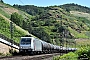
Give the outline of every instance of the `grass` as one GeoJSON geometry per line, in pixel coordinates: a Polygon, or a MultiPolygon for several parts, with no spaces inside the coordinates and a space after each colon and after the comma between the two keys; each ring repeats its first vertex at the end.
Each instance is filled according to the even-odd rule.
{"type": "Polygon", "coordinates": [[[76,15],[74,16],[85,17],[90,20],[90,14],[89,13],[85,13],[76,11],[71,11],[71,14],[76,15]]]}
{"type": "Polygon", "coordinates": [[[31,17],[30,18],[30,19],[34,16],[32,16],[26,13],[25,12],[15,8],[12,8],[14,7],[8,4],[4,3],[1,3],[0,1],[0,14],[1,14],[7,18],[10,19],[11,14],[15,12],[16,12],[21,15],[25,18],[31,17]]]}
{"type": "Polygon", "coordinates": [[[77,46],[76,44],[77,48],[83,47],[81,46],[86,46],[90,45],[90,39],[77,39],[76,42],[77,46]]]}
{"type": "Polygon", "coordinates": [[[88,36],[84,35],[86,34],[80,33],[78,32],[69,27],[70,28],[68,28],[71,34],[76,38],[88,38],[88,36]]]}
{"type": "Polygon", "coordinates": [[[82,33],[86,34],[89,38],[90,36],[90,31],[86,31],[82,33]]]}
{"type": "Polygon", "coordinates": [[[10,18],[10,15],[8,14],[4,11],[3,10],[0,6],[0,13],[5,16],[5,17],[10,18]]]}

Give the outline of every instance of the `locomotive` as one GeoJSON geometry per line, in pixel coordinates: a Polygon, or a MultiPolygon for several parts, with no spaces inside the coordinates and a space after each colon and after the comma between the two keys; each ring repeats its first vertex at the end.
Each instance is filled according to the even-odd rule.
{"type": "MultiPolygon", "coordinates": [[[[32,54],[39,53],[48,53],[59,52],[63,49],[65,50],[63,51],[68,50],[64,47],[61,48],[60,46],[59,46],[48,43],[37,38],[33,37],[21,37],[20,44],[19,52],[22,53],[28,53],[32,54]]],[[[70,50],[73,48],[68,48],[70,50]]],[[[72,49],[75,50],[75,48],[72,49]]]]}

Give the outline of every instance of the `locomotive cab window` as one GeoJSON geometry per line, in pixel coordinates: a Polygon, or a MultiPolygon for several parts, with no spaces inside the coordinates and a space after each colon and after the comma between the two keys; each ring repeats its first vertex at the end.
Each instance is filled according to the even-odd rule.
{"type": "Polygon", "coordinates": [[[31,44],[31,38],[22,38],[21,40],[21,44],[26,45],[31,44]]]}

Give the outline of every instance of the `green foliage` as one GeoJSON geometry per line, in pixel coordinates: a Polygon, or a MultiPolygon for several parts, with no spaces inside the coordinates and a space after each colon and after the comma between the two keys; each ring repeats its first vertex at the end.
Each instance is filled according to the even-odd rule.
{"type": "Polygon", "coordinates": [[[58,32],[62,33],[62,32],[66,30],[65,27],[61,26],[58,28],[58,32]]]}
{"type": "Polygon", "coordinates": [[[6,53],[5,56],[12,56],[12,54],[10,53],[6,53]]]}
{"type": "Polygon", "coordinates": [[[32,5],[26,5],[24,6],[20,5],[16,5],[14,4],[13,6],[22,10],[26,12],[31,15],[35,15],[33,16],[38,15],[40,14],[45,12],[44,11],[43,7],[39,7],[32,5]]]}
{"type": "Polygon", "coordinates": [[[78,59],[89,59],[90,60],[90,53],[89,55],[90,51],[90,44],[89,46],[87,45],[88,46],[83,46],[78,50],[74,53],[78,54],[78,59]]]}
{"type": "Polygon", "coordinates": [[[89,38],[89,35],[83,33],[83,31],[89,31],[89,20],[85,18],[79,17],[74,16],[69,13],[69,11],[77,9],[77,11],[80,11],[80,9],[83,13],[83,10],[81,9],[84,8],[86,10],[90,10],[85,7],[75,4],[64,4],[66,5],[56,6],[43,7],[39,7],[32,5],[24,5],[26,6],[19,5],[15,5],[13,6],[24,11],[34,16],[35,16],[35,17],[31,19],[30,23],[29,25],[25,19],[24,22],[26,23],[23,23],[27,25],[25,26],[24,24],[24,30],[25,29],[29,31],[31,31],[29,32],[35,35],[43,40],[43,37],[37,36],[40,34],[38,33],[42,34],[41,33],[42,32],[36,33],[34,32],[38,29],[37,28],[43,27],[42,28],[44,31],[43,35],[45,33],[47,33],[50,39],[50,41],[54,39],[58,41],[55,41],[58,45],[59,43],[58,44],[59,38],[60,37],[62,34],[61,35],[62,31],[65,30],[69,31],[68,38],[89,38]],[[29,26],[30,26],[30,30],[29,28],[27,29],[25,27],[26,27],[29,26]],[[67,6],[70,6],[70,8],[67,8],[67,6]],[[61,34],[60,36],[59,37],[59,33],[61,34]],[[83,8],[79,8],[77,7],[81,7],[83,8]],[[71,28],[67,28],[67,26],[69,27],[71,28]],[[74,7],[71,7],[72,6],[74,7]],[[64,9],[61,9],[62,8],[64,9]]]}
{"type": "MultiPolygon", "coordinates": [[[[11,35],[10,34],[10,23],[0,16],[0,34],[2,34],[6,36],[6,37],[10,39],[11,35]]],[[[19,43],[20,37],[25,35],[25,33],[24,32],[20,30],[15,27],[14,26],[13,39],[14,41],[18,43],[19,43]]]]}
{"type": "MultiPolygon", "coordinates": [[[[43,7],[39,7],[31,5],[30,7],[29,5],[23,6],[19,5],[15,5],[13,6],[22,10],[21,12],[20,10],[16,13],[16,12],[11,15],[11,19],[10,16],[11,13],[6,13],[8,12],[4,10],[4,8],[8,8],[11,9],[12,7],[10,5],[1,3],[0,1],[0,4],[4,4],[1,7],[0,5],[0,13],[6,17],[9,18],[15,23],[24,29],[29,31],[29,32],[33,34],[39,38],[47,42],[48,42],[60,45],[60,42],[63,42],[63,40],[60,40],[59,32],[60,33],[62,33],[64,29],[65,30],[69,31],[68,38],[70,38],[70,36],[76,38],[89,38],[90,36],[90,20],[86,19],[88,18],[82,17],[77,17],[72,15],[69,11],[73,11],[71,10],[77,11],[90,13],[90,9],[86,7],[81,6],[76,4],[66,4],[61,6],[57,6],[43,7]],[[33,15],[33,17],[28,15],[28,14],[25,13],[26,12],[32,15],[33,15]],[[62,25],[61,23],[62,20],[62,25]],[[64,9],[61,9],[62,8],[64,9]],[[23,11],[24,11],[26,11],[24,12],[23,11]]],[[[64,59],[67,60],[76,60],[81,57],[86,57],[90,58],[90,49],[89,47],[85,47],[78,50],[74,53],[71,53],[73,52],[64,55],[60,57],[54,58],[56,60],[64,59]]],[[[11,37],[10,34],[10,23],[6,21],[5,20],[4,18],[0,17],[0,33],[4,35],[9,38],[11,37]]],[[[19,43],[20,37],[25,35],[25,33],[19,29],[15,27],[14,26],[13,39],[14,41],[18,43],[19,43]]],[[[69,42],[68,40],[67,43],[69,42]]],[[[72,42],[74,41],[69,41],[72,42]]]]}
{"type": "Polygon", "coordinates": [[[78,56],[78,55],[72,52],[71,52],[67,54],[65,54],[62,56],[55,57],[53,60],[77,60],[78,56]]]}
{"type": "Polygon", "coordinates": [[[11,56],[13,55],[10,53],[5,53],[7,54],[1,53],[0,52],[0,57],[11,56]]]}
{"type": "Polygon", "coordinates": [[[81,25],[84,26],[82,25],[86,24],[88,27],[83,27],[84,29],[88,30],[88,28],[89,26],[90,29],[90,20],[86,19],[88,18],[82,17],[75,17],[78,18],[79,23],[80,22],[81,22],[85,23],[81,25]]]}
{"type": "Polygon", "coordinates": [[[73,34],[71,35],[74,36],[76,38],[88,38],[88,36],[84,35],[86,34],[80,33],[74,30],[69,27],[69,31],[73,34]]]}
{"type": "Polygon", "coordinates": [[[9,49],[9,55],[8,53],[9,57],[11,55],[17,55],[19,53],[17,51],[13,49],[9,49]]]}
{"type": "Polygon", "coordinates": [[[0,52],[0,56],[5,56],[5,54],[1,53],[0,52]]]}
{"type": "Polygon", "coordinates": [[[68,53],[61,56],[57,56],[52,59],[54,60],[86,60],[84,59],[89,60],[90,60],[90,45],[88,45],[86,46],[84,45],[80,47],[77,51],[68,53]]]}
{"type": "Polygon", "coordinates": [[[15,13],[12,14],[10,20],[12,21],[19,26],[22,26],[22,19],[23,21],[22,15],[19,15],[19,14],[15,12],[15,13]]]}
{"type": "Polygon", "coordinates": [[[76,54],[77,52],[78,56],[82,56],[80,55],[85,54],[88,52],[88,48],[86,47],[81,47],[80,49],[75,52],[76,54]]]}
{"type": "MultiPolygon", "coordinates": [[[[27,5],[21,6],[23,5],[12,5],[15,7],[19,9],[18,13],[17,10],[15,10],[16,12],[12,14],[10,19],[19,26],[33,34],[39,38],[43,40],[44,38],[45,41],[52,42],[52,40],[55,40],[55,43],[58,44],[59,44],[58,41],[60,40],[60,36],[62,35],[61,32],[62,34],[62,30],[66,30],[69,31],[68,38],[89,38],[89,32],[88,34],[83,32],[87,31],[86,32],[90,30],[90,23],[88,19],[81,17],[77,17],[72,15],[72,13],[71,15],[69,11],[73,10],[77,11],[88,12],[90,11],[89,8],[88,8],[75,4],[71,3],[73,4],[67,4],[59,6],[55,6],[43,7],[39,7],[32,5],[27,5]],[[27,15],[29,14],[32,15],[32,16],[27,15]],[[49,40],[45,40],[46,38],[49,40]],[[27,12],[28,14],[24,13],[27,12]],[[21,8],[22,11],[20,11],[21,8]],[[62,25],[63,27],[60,26],[62,25]],[[41,30],[39,29],[42,28],[41,30]],[[59,36],[60,33],[61,35],[59,36]],[[24,10],[25,12],[23,12],[24,10]],[[45,34],[45,38],[44,36],[45,34]],[[86,11],[83,11],[84,10],[86,11]],[[71,28],[68,28],[69,27],[71,28]]],[[[3,9],[7,7],[4,7],[7,6],[9,9],[9,5],[4,4],[6,6],[4,6],[1,7],[2,11],[0,11],[0,12],[4,13],[5,12],[5,16],[6,15],[6,11],[3,11],[5,10],[3,9]]],[[[15,33],[16,35],[14,36],[20,36],[24,35],[19,31],[16,31],[15,33]],[[21,34],[18,34],[19,33],[21,34]]],[[[7,14],[8,17],[11,14],[7,14]]],[[[12,8],[11,6],[10,9],[12,8]]],[[[12,38],[15,39],[17,38],[12,38]]],[[[18,30],[17,28],[16,30],[18,30]]],[[[9,35],[10,37],[10,34],[9,35]]]]}
{"type": "Polygon", "coordinates": [[[41,28],[35,28],[32,33],[33,34],[39,38],[45,41],[50,43],[51,41],[50,40],[50,36],[41,28]]]}
{"type": "Polygon", "coordinates": [[[85,6],[77,5],[79,4],[69,3],[71,4],[67,4],[61,5],[59,6],[67,11],[78,11],[83,12],[90,13],[90,8],[89,8],[85,6]]]}
{"type": "Polygon", "coordinates": [[[90,31],[87,31],[83,33],[86,34],[89,38],[90,36],[90,31]]]}
{"type": "Polygon", "coordinates": [[[3,0],[0,0],[0,2],[4,3],[3,0]]]}
{"type": "MultiPolygon", "coordinates": [[[[10,17],[11,17],[12,14],[12,18],[14,23],[16,23],[16,24],[14,24],[14,28],[13,29],[14,29],[13,36],[12,40],[14,40],[16,43],[19,43],[20,37],[26,35],[27,32],[24,30],[20,28],[18,26],[16,26],[16,24],[19,25],[21,28],[22,24],[23,24],[23,26],[26,25],[26,23],[24,25],[22,21],[23,19],[24,21],[26,20],[26,21],[30,21],[31,18],[33,17],[30,15],[20,10],[18,10],[14,8],[10,5],[9,4],[3,3],[0,2],[0,34],[3,34],[4,36],[8,38],[11,39],[11,34],[10,34],[10,22],[9,22],[9,19],[11,19],[10,17]],[[25,18],[25,19],[24,19],[25,18]]],[[[28,23],[27,23],[28,24],[28,23]]],[[[22,27],[23,28],[23,27],[22,27]]],[[[27,28],[27,27],[26,28],[27,28]]]]}
{"type": "Polygon", "coordinates": [[[0,13],[8,18],[10,18],[10,14],[9,16],[4,10],[3,12],[2,8],[0,8],[0,13]]]}

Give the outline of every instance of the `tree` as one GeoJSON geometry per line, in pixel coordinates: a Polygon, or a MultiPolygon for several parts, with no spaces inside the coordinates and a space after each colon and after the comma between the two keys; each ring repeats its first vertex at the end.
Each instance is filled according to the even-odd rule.
{"type": "Polygon", "coordinates": [[[32,33],[32,29],[31,22],[29,22],[27,27],[29,28],[27,29],[29,33],[32,33]]]}
{"type": "Polygon", "coordinates": [[[67,10],[65,11],[70,12],[70,9],[68,8],[65,9],[67,10]]]}
{"type": "Polygon", "coordinates": [[[26,30],[27,30],[27,23],[24,19],[22,22],[22,28],[26,30]]]}
{"type": "Polygon", "coordinates": [[[16,13],[12,13],[11,16],[10,20],[12,21],[19,26],[22,26],[22,22],[23,18],[21,14],[20,16],[19,14],[15,12],[16,13]]]}
{"type": "Polygon", "coordinates": [[[58,29],[58,32],[61,33],[65,30],[65,27],[64,26],[60,26],[58,29]]]}
{"type": "Polygon", "coordinates": [[[43,28],[34,28],[32,32],[32,34],[36,36],[42,40],[43,40],[47,42],[51,43],[51,39],[49,35],[49,34],[46,33],[43,28]]]}
{"type": "Polygon", "coordinates": [[[3,0],[0,0],[0,2],[4,3],[3,0]]]}

